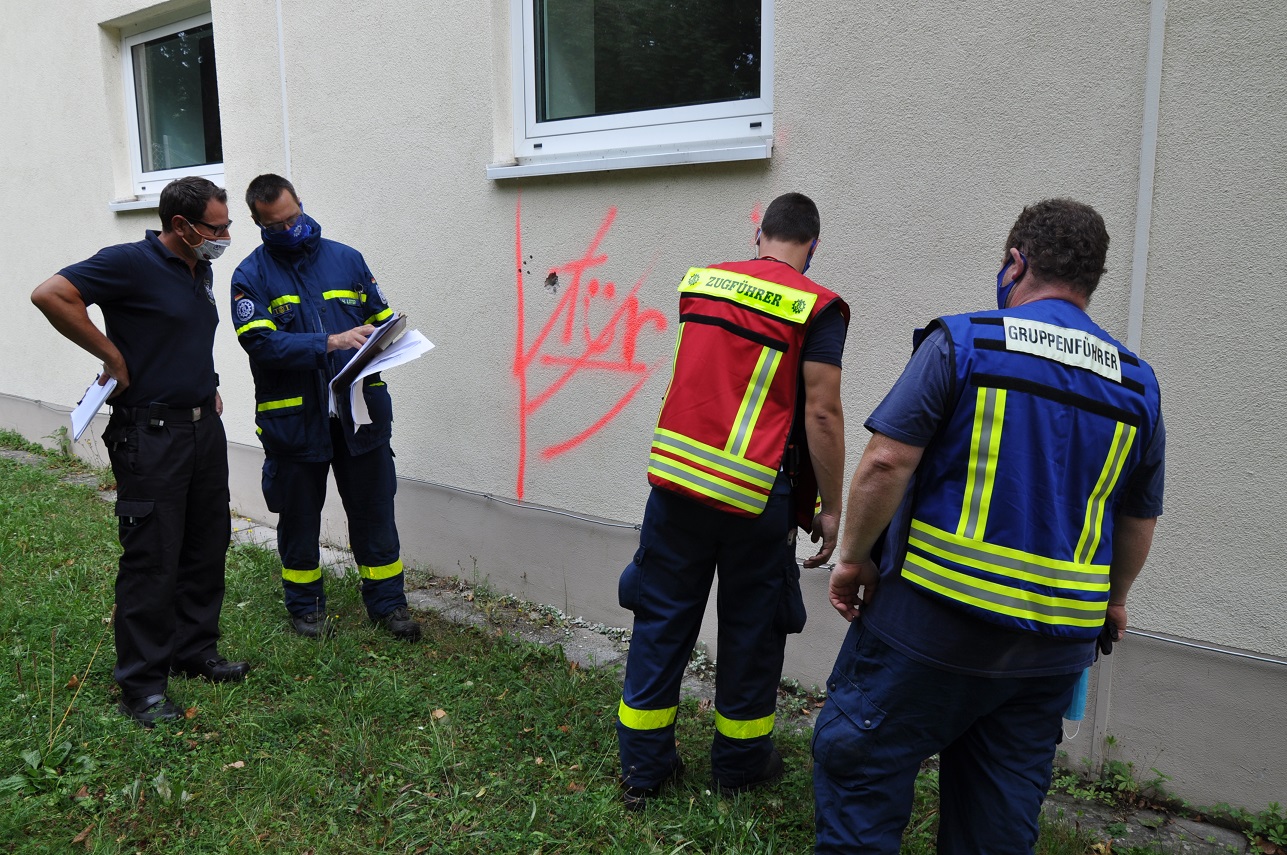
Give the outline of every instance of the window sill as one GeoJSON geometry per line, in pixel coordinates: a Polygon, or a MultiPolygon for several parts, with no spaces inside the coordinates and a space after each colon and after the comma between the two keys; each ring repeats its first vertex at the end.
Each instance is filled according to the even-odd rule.
{"type": "Polygon", "coordinates": [[[108,202],[109,211],[120,212],[139,210],[156,209],[159,205],[159,196],[157,197],[145,197],[141,198],[135,197],[113,200],[108,202]]]}
{"type": "Polygon", "coordinates": [[[490,164],[486,168],[487,178],[499,180],[535,176],[706,163],[767,159],[771,156],[773,139],[769,137],[760,139],[713,141],[708,143],[650,148],[620,149],[525,157],[511,163],[490,164]]]}

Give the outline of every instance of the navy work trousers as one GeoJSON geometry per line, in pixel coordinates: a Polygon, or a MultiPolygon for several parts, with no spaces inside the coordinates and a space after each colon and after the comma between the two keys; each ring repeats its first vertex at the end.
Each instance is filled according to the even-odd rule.
{"type": "Polygon", "coordinates": [[[129,417],[136,410],[115,410],[103,435],[117,487],[116,513],[122,550],[115,587],[115,638],[117,659],[114,676],[127,701],[165,692],[170,669],[191,668],[218,655],[219,619],[225,586],[225,560],[231,534],[226,436],[220,419],[212,413],[195,422],[169,421],[156,428],[129,417]]]}
{"type": "Polygon", "coordinates": [[[828,683],[828,699],[815,724],[813,740],[816,852],[870,855],[897,855],[912,806],[915,777],[924,759],[939,753],[940,821],[937,850],[944,855],[1029,855],[1038,836],[1038,813],[1050,783],[1054,753],[1061,736],[1062,714],[1070,702],[1078,673],[1039,677],[986,677],[949,672],[915,661],[887,645],[855,620],[850,628],[828,683]]]}
{"type": "Polygon", "coordinates": [[[718,639],[715,710],[716,732],[711,751],[712,774],[725,786],[739,786],[762,775],[772,749],[771,732],[787,634],[803,629],[804,609],[793,545],[787,538],[793,532],[790,493],[774,493],[762,515],[752,519],[723,512],[655,487],[646,506],[639,548],[619,580],[620,604],[635,614],[626,670],[622,705],[617,726],[623,783],[648,788],[661,784],[678,764],[673,725],[683,673],[695,645],[717,566],[720,580],[717,593],[718,639]]]}
{"type": "Polygon", "coordinates": [[[266,456],[263,472],[263,492],[270,511],[278,512],[278,549],[283,568],[284,601],[289,614],[296,617],[327,610],[320,564],[321,512],[326,498],[328,471],[332,469],[347,518],[351,548],[362,579],[361,593],[368,615],[373,621],[406,604],[399,540],[394,515],[396,476],[392,451],[388,442],[356,457],[349,453],[338,418],[330,419],[333,454],[331,461],[313,462],[293,460],[272,455],[266,456]]]}

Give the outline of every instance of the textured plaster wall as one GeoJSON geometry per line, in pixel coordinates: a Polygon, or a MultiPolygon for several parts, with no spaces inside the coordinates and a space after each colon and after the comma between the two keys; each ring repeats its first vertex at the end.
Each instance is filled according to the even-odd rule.
{"type": "Polygon", "coordinates": [[[1287,344],[1282,337],[1282,282],[1287,250],[1287,22],[1280,4],[1244,1],[1211,4],[1189,0],[1170,3],[1161,104],[1158,166],[1143,345],[1161,380],[1168,431],[1167,511],[1160,522],[1154,557],[1134,596],[1134,616],[1143,626],[1283,656],[1287,651],[1287,584],[1284,521],[1287,517],[1287,344]]]}

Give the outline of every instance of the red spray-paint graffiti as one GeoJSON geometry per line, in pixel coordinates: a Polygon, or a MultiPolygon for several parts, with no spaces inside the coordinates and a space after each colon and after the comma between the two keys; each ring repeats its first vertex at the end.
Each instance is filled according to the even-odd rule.
{"type": "Polygon", "coordinates": [[[617,284],[588,274],[607,263],[609,257],[598,249],[616,217],[617,207],[610,207],[582,255],[552,268],[546,280],[547,289],[561,292],[559,301],[532,340],[527,341],[520,195],[516,204],[515,237],[517,334],[512,368],[519,390],[519,440],[516,493],[520,500],[524,497],[527,459],[528,429],[531,418],[575,377],[596,371],[634,381],[598,418],[577,433],[540,450],[539,456],[546,461],[573,450],[605,427],[623,411],[656,368],[636,359],[636,347],[640,335],[650,324],[658,333],[667,331],[667,318],[655,309],[641,309],[637,295],[650,270],[644,272],[623,299],[617,302],[617,284]],[[534,367],[555,369],[555,375],[539,390],[534,389],[534,367]],[[591,311],[605,305],[612,311],[600,327],[594,328],[591,311]]]}

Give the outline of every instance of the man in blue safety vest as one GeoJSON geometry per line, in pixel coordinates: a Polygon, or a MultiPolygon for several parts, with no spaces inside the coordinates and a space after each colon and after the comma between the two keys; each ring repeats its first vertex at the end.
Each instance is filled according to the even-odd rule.
{"type": "Polygon", "coordinates": [[[1103,272],[1109,238],[1101,216],[1086,204],[1053,198],[1026,208],[1010,231],[998,279],[998,310],[940,318],[916,336],[915,352],[899,380],[865,424],[873,434],[851,483],[845,529],[830,583],[831,603],[851,624],[828,684],[828,699],[816,723],[813,743],[818,853],[898,853],[920,763],[936,753],[940,758],[939,853],[1030,853],[1036,843],[1038,812],[1051,779],[1053,757],[1078,675],[1091,664],[1100,633],[1117,638],[1127,625],[1126,595],[1145,561],[1162,504],[1164,441],[1158,386],[1151,368],[1091,321],[1085,310],[1103,272]]]}

